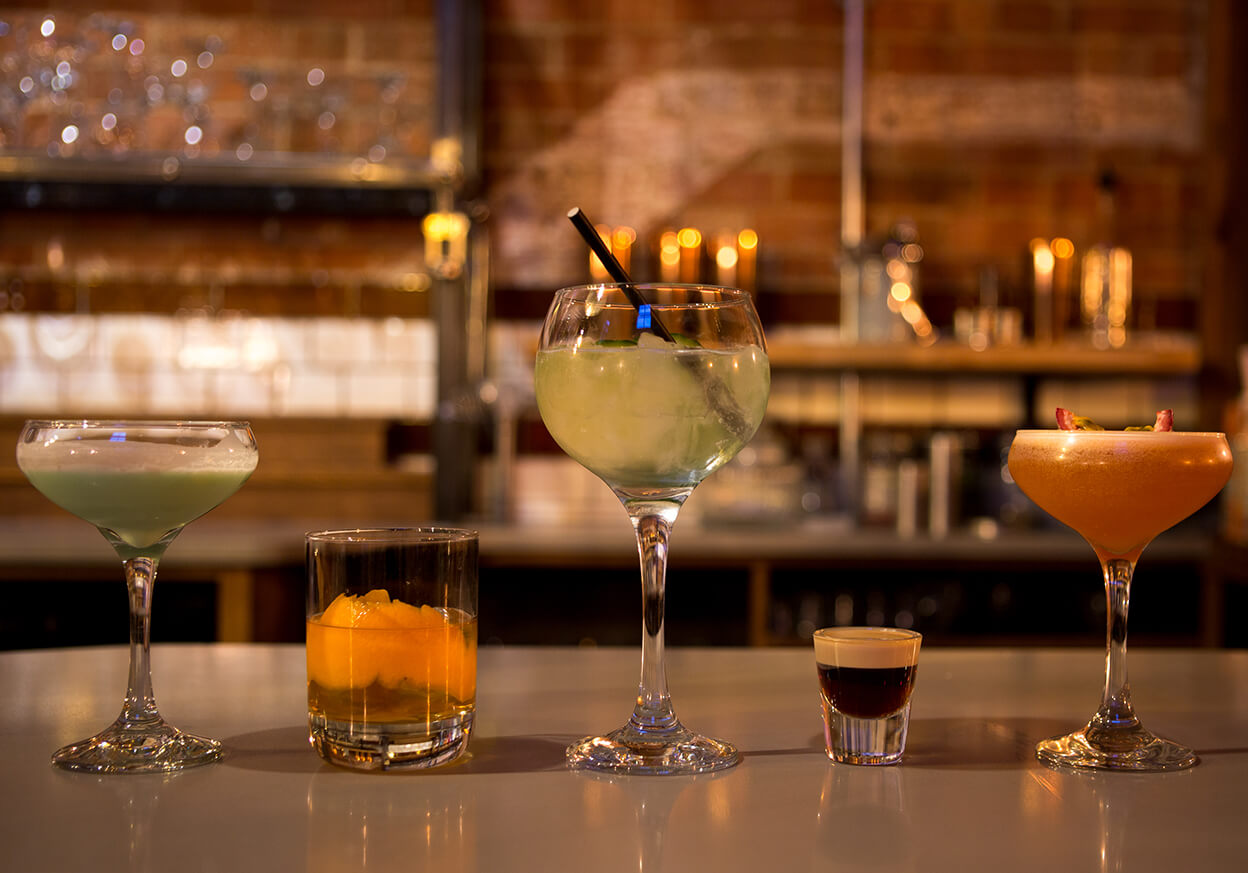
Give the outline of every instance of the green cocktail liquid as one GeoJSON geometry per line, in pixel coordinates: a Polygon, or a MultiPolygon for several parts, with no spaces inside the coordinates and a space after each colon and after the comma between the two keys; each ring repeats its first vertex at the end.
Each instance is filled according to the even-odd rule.
{"type": "Polygon", "coordinates": [[[179,471],[39,470],[30,468],[25,472],[31,483],[44,495],[64,509],[119,537],[122,545],[142,550],[156,544],[166,535],[214,508],[240,488],[253,471],[244,469],[179,471]]]}
{"type": "Polygon", "coordinates": [[[725,350],[627,345],[568,347],[539,351],[535,366],[536,397],[545,426],[567,454],[613,486],[627,488],[691,488],[737,453],[761,422],[766,406],[771,377],[766,352],[758,345],[725,350]],[[735,402],[749,431],[731,427],[708,395],[707,385],[714,382],[735,402]]]}

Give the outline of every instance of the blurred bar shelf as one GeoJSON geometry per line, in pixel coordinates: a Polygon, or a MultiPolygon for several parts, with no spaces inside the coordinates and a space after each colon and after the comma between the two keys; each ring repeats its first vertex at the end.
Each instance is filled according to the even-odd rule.
{"type": "Polygon", "coordinates": [[[7,181],[84,182],[109,183],[154,183],[180,181],[190,184],[300,185],[305,186],[412,188],[431,187],[441,181],[428,160],[415,161],[389,158],[382,162],[372,162],[360,157],[332,156],[301,153],[258,152],[246,161],[235,158],[181,157],[156,153],[146,153],[120,158],[65,158],[10,151],[0,155],[0,179],[7,181]]]}
{"type": "Polygon", "coordinates": [[[437,174],[428,160],[371,162],[358,157],[259,152],[246,162],[232,158],[182,158],[173,155],[147,154],[118,159],[94,158],[54,158],[36,154],[0,154],[0,209],[115,209],[122,205],[128,210],[285,213],[310,212],[349,214],[422,216],[432,209],[434,190],[449,181],[437,174]]]}
{"type": "Polygon", "coordinates": [[[1030,344],[990,347],[981,351],[953,343],[940,343],[927,347],[910,344],[840,344],[807,340],[781,335],[768,344],[769,361],[775,370],[846,371],[886,373],[922,372],[931,373],[1090,376],[1133,375],[1155,377],[1192,375],[1200,370],[1202,363],[1201,349],[1195,337],[1176,335],[1143,338],[1121,349],[1099,350],[1085,343],[1030,344]]]}
{"type": "MultiPolygon", "coordinates": [[[[727,643],[763,646],[803,644],[799,636],[776,630],[776,608],[797,596],[831,597],[852,586],[924,593],[924,573],[969,587],[963,601],[973,609],[956,624],[930,633],[943,644],[1091,645],[1103,635],[1102,617],[1086,629],[1042,625],[1022,632],[984,611],[991,599],[984,586],[1013,585],[1017,614],[1042,597],[1049,614],[1062,614],[1099,598],[1093,554],[1079,537],[1066,530],[1005,532],[988,539],[963,531],[944,538],[901,538],[884,529],[839,530],[798,525],[752,529],[747,537],[740,526],[681,526],[668,586],[674,607],[688,612],[690,602],[713,623],[736,623],[741,633],[727,643]]],[[[216,634],[221,641],[301,639],[303,624],[303,533],[313,529],[411,524],[411,518],[392,501],[364,524],[354,512],[265,518],[229,513],[230,504],[187,527],[171,547],[161,569],[162,581],[210,582],[216,586],[216,634]]],[[[616,625],[624,642],[634,635],[636,547],[627,525],[466,525],[480,530],[483,619],[508,633],[525,623],[524,604],[532,606],[536,589],[568,606],[564,615],[542,608],[540,622],[546,633],[583,633],[577,603],[591,610],[593,620],[616,625]],[[586,597],[586,580],[592,580],[593,596],[586,597]]],[[[1223,646],[1226,574],[1218,570],[1216,538],[1200,529],[1169,532],[1150,547],[1143,569],[1166,583],[1145,585],[1139,606],[1162,613],[1156,628],[1135,634],[1146,645],[1223,646]]],[[[0,528],[0,586],[29,582],[87,581],[121,586],[116,557],[94,528],[64,515],[13,518],[0,528]]],[[[358,482],[360,498],[386,490],[379,476],[358,482]]],[[[503,638],[499,642],[522,644],[532,640],[503,638]]],[[[302,483],[305,495],[319,483],[302,483]]]]}

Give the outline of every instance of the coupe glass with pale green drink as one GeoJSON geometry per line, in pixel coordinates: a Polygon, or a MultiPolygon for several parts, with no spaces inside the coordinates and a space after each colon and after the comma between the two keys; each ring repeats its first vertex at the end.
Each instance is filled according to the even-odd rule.
{"type": "Polygon", "coordinates": [[[43,420],[25,422],[16,450],[18,465],[34,487],[60,507],[96,526],[122,560],[129,594],[130,622],[130,663],[127,693],[119,717],[101,733],[63,748],[53,755],[53,763],[66,769],[103,773],[126,772],[169,772],[218,760],[222,755],[219,741],[182,732],[163,720],[155,704],[150,671],[150,613],[157,566],[167,547],[188,523],[211,510],[238,490],[257,466],[259,448],[247,422],[43,420]]]}
{"type": "Polygon", "coordinates": [[[698,773],[722,769],[738,762],[738,751],[726,742],[698,735],[684,727],[676,717],[667,687],[664,663],[664,598],[669,533],[680,509],[699,482],[729,460],[752,438],[765,413],[771,376],[762,329],[748,292],[711,286],[607,283],[559,290],[546,316],[535,367],[536,398],[545,426],[567,454],[606,482],[623,504],[638,537],[643,600],[643,634],[640,687],[629,723],[610,734],[585,738],[569,747],[566,758],[573,767],[634,774],[698,773]]]}

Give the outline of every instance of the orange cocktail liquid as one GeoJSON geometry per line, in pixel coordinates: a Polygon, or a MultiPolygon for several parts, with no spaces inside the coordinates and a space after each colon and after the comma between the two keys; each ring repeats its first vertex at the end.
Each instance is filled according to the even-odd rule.
{"type": "Polygon", "coordinates": [[[1232,457],[1224,434],[1199,432],[1019,430],[1012,444],[1008,460],[1010,474],[1026,495],[1049,514],[1081,534],[1102,557],[1135,559],[1152,538],[1195,512],[1216,495],[1231,475],[1232,457]]]}
{"type": "Polygon", "coordinates": [[[456,610],[412,606],[396,601],[380,605],[381,609],[356,610],[354,616],[332,604],[324,613],[307,621],[308,704],[310,713],[333,721],[372,725],[434,723],[470,712],[475,705],[477,620],[456,610]]]}

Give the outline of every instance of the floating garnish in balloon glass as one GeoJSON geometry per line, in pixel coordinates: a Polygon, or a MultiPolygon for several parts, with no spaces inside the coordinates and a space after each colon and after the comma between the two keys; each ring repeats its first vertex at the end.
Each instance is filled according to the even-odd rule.
{"type": "Polygon", "coordinates": [[[1008,466],[1013,480],[1042,509],[1080,534],[1091,545],[1101,563],[1107,595],[1108,616],[1105,688],[1099,709],[1083,729],[1039,743],[1036,757],[1050,766],[1072,769],[1158,771],[1181,769],[1194,765],[1198,759],[1193,750],[1148,732],[1134,713],[1127,677],[1126,658],[1129,595],[1133,572],[1143,550],[1154,537],[1196,512],[1222,490],[1232,471],[1232,456],[1224,433],[1172,431],[1172,411],[1160,411],[1153,426],[1110,432],[1064,409],[1057,409],[1058,430],[1018,430],[1009,451],[1008,466]]]}
{"type": "Polygon", "coordinates": [[[152,593],[158,562],[185,525],[217,506],[239,489],[256,468],[259,448],[247,422],[42,420],[25,422],[16,450],[18,466],[36,489],[62,508],[96,526],[122,559],[129,595],[130,623],[130,661],[128,687],[120,715],[113,724],[97,735],[65,747],[53,754],[53,763],[65,769],[103,773],[170,772],[220,759],[220,742],[185,733],[166,723],[157,710],[152,688],[149,645],[152,593]]]}
{"type": "Polygon", "coordinates": [[[643,603],[643,633],[640,687],[628,724],[604,736],[589,737],[570,746],[566,756],[570,766],[630,774],[668,774],[707,772],[731,766],[740,758],[731,744],[690,732],[677,720],[668,690],[664,662],[664,598],[669,534],[681,507],[699,482],[734,456],[752,438],[764,415],[769,391],[770,373],[761,324],[747,291],[698,285],[631,284],[578,209],[569,216],[619,281],[558,290],[546,316],[535,366],[536,400],[545,425],[564,451],[611,487],[632,520],[639,548],[643,603]]]}

